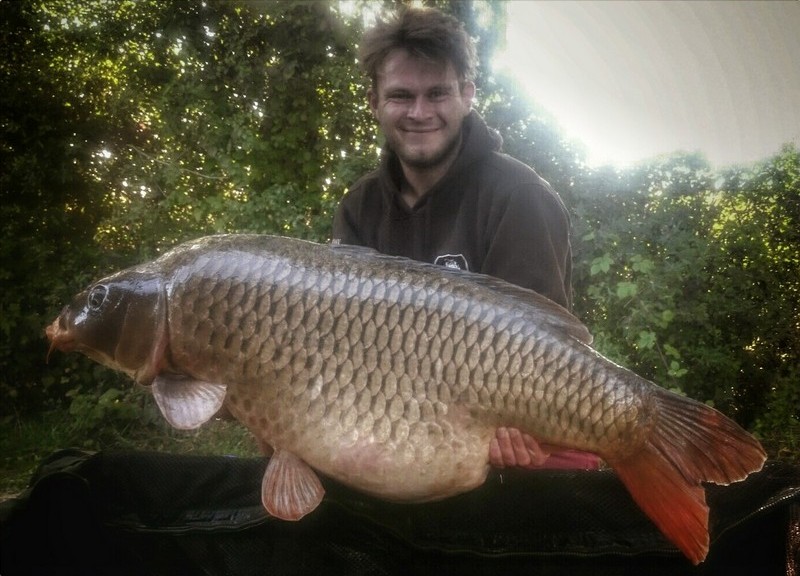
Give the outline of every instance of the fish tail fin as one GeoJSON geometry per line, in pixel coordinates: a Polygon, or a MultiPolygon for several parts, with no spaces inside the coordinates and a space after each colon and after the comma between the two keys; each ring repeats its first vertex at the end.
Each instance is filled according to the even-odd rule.
{"type": "Polygon", "coordinates": [[[682,397],[662,389],[656,389],[654,413],[655,422],[647,439],[638,451],[618,460],[611,458],[607,459],[631,494],[634,500],[666,536],[695,564],[704,560],[709,548],[708,513],[702,481],[723,485],[742,480],[749,474],[762,468],[766,455],[759,442],[737,424],[713,408],[688,398],[682,397]]]}

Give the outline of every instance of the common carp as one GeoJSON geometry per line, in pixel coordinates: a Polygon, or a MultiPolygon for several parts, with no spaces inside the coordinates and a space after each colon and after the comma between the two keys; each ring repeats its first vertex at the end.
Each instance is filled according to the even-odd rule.
{"type": "Polygon", "coordinates": [[[766,457],[758,441],[727,417],[706,405],[670,392],[611,362],[593,349],[588,329],[562,307],[535,293],[489,277],[385,255],[364,248],[322,245],[300,240],[262,235],[217,235],[182,244],[152,262],[130,268],[102,279],[77,296],[46,330],[52,349],[77,350],[151,388],[163,416],[175,427],[192,430],[211,418],[223,405],[252,432],[263,447],[274,450],[262,482],[262,501],[271,515],[296,520],[316,508],[324,495],[317,471],[361,491],[389,500],[419,502],[444,498],[480,486],[488,474],[490,444],[500,426],[520,431],[546,444],[596,453],[614,469],[636,502],[666,536],[695,564],[703,560],[709,548],[708,513],[702,481],[727,485],[761,469],[766,457]]]}

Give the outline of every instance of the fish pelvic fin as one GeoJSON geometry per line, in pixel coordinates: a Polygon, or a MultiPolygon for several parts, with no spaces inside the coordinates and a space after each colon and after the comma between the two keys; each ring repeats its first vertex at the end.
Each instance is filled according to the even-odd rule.
{"type": "Polygon", "coordinates": [[[177,429],[186,430],[196,429],[214,416],[223,405],[226,392],[226,385],[199,381],[181,375],[167,374],[159,374],[153,381],[152,390],[156,403],[163,415],[170,425],[177,429]]]}
{"type": "Polygon", "coordinates": [[[688,398],[657,388],[655,392],[655,421],[650,434],[640,450],[621,459],[609,458],[608,463],[612,466],[639,506],[664,534],[695,566],[704,560],[709,549],[708,512],[702,481],[725,485],[745,479],[749,474],[760,470],[766,459],[766,454],[758,441],[737,424],[713,408],[688,398]]]}
{"type": "Polygon", "coordinates": [[[284,450],[276,450],[269,462],[262,481],[262,502],[267,511],[271,515],[284,520],[296,521],[313,511],[321,502],[325,491],[317,475],[311,467],[292,453],[284,450]]]}

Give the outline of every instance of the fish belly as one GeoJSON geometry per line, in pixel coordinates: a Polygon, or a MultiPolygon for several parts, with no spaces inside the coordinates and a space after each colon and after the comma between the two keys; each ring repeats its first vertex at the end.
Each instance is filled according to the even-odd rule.
{"type": "Polygon", "coordinates": [[[359,490],[391,500],[416,502],[444,498],[482,485],[488,471],[488,448],[494,429],[475,421],[459,411],[421,397],[402,400],[399,394],[386,401],[384,391],[365,388],[359,392],[352,386],[341,387],[336,394],[332,387],[319,384],[309,386],[308,391],[295,395],[289,389],[273,398],[259,397],[258,388],[237,386],[229,392],[228,400],[232,413],[263,443],[296,454],[318,471],[359,490]]]}

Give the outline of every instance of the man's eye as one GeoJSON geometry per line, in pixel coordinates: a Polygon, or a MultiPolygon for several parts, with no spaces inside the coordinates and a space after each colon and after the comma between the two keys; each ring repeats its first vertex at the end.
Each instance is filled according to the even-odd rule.
{"type": "Polygon", "coordinates": [[[434,101],[439,101],[443,100],[449,96],[449,92],[445,90],[441,90],[437,89],[430,92],[429,94],[429,98],[434,101]]]}

